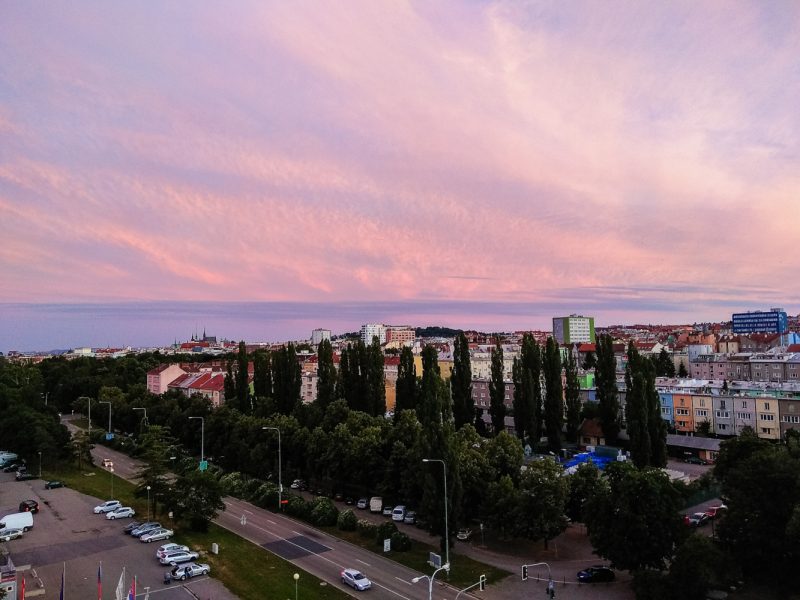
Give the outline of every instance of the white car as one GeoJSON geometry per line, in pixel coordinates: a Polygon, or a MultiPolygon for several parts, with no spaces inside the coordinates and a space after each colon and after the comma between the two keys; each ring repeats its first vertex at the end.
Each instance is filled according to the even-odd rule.
{"type": "Polygon", "coordinates": [[[163,528],[159,528],[148,532],[139,537],[141,542],[150,543],[154,541],[165,540],[169,540],[175,533],[171,530],[163,528]]]}
{"type": "Polygon", "coordinates": [[[200,575],[207,575],[210,571],[210,566],[206,564],[200,564],[192,563],[192,564],[174,567],[170,572],[171,577],[174,579],[184,580],[188,577],[192,577],[200,575]]]}
{"type": "Polygon", "coordinates": [[[393,521],[400,521],[400,522],[404,521],[406,512],[406,508],[404,505],[396,506],[392,512],[392,517],[393,521]]]}
{"type": "Polygon", "coordinates": [[[13,539],[16,539],[22,537],[24,533],[22,529],[10,528],[0,530],[0,541],[7,542],[13,539]]]}
{"type": "Polygon", "coordinates": [[[361,591],[371,588],[371,583],[364,575],[357,570],[353,569],[345,569],[341,574],[341,579],[342,583],[352,586],[355,589],[361,591]]]}
{"type": "Polygon", "coordinates": [[[170,552],[159,559],[160,564],[168,564],[175,565],[179,563],[187,562],[199,559],[199,553],[188,551],[170,552]]]}
{"type": "Polygon", "coordinates": [[[471,529],[467,528],[460,528],[457,534],[457,539],[459,540],[466,541],[470,539],[473,533],[471,529]]]}
{"type": "Polygon", "coordinates": [[[293,481],[290,487],[292,489],[299,489],[302,483],[302,481],[298,479],[297,479],[293,481]]]}
{"type": "Polygon", "coordinates": [[[135,515],[135,511],[130,507],[118,507],[118,508],[106,514],[106,519],[111,520],[122,518],[126,518],[131,517],[135,515]]]}
{"type": "Polygon", "coordinates": [[[105,502],[98,506],[94,507],[94,514],[108,513],[115,510],[121,506],[120,501],[116,500],[112,500],[105,502]]]}
{"type": "Polygon", "coordinates": [[[174,543],[170,543],[161,546],[157,551],[156,555],[160,560],[163,556],[172,552],[178,552],[180,551],[189,552],[189,547],[174,543]]]}

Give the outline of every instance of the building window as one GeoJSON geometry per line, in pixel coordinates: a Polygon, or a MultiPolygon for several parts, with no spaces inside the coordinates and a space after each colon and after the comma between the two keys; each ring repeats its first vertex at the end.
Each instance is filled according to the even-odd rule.
{"type": "Polygon", "coordinates": [[[707,417],[708,415],[708,411],[706,410],[698,410],[700,409],[696,410],[696,416],[701,417],[707,417]]]}
{"type": "Polygon", "coordinates": [[[703,407],[705,406],[705,401],[702,397],[700,400],[700,406],[703,407]]]}
{"type": "Polygon", "coordinates": [[[729,412],[725,411],[717,411],[716,413],[716,417],[719,418],[729,418],[730,414],[729,412]]]}
{"type": "Polygon", "coordinates": [[[747,408],[747,404],[746,401],[742,401],[741,406],[741,408],[745,409],[747,408]]]}
{"type": "Polygon", "coordinates": [[[668,408],[662,408],[662,414],[667,415],[671,414],[671,410],[667,407],[668,408]]]}
{"type": "Polygon", "coordinates": [[[758,418],[762,421],[773,421],[775,420],[775,416],[771,414],[760,414],[758,418]]]}
{"type": "Polygon", "coordinates": [[[771,433],[771,428],[761,428],[761,433],[763,434],[770,435],[771,433]]]}
{"type": "Polygon", "coordinates": [[[676,411],[675,411],[677,415],[689,415],[689,410],[687,409],[676,409],[676,411]]]}
{"type": "Polygon", "coordinates": [[[752,419],[752,417],[751,413],[738,413],[737,412],[736,417],[742,420],[748,420],[752,419]]]}
{"type": "Polygon", "coordinates": [[[800,423],[800,416],[783,415],[785,416],[782,417],[782,422],[791,423],[800,423]]]}
{"type": "Polygon", "coordinates": [[[765,406],[765,410],[770,410],[770,406],[768,402],[765,402],[764,405],[765,406]]]}
{"type": "Polygon", "coordinates": [[[725,424],[718,424],[718,429],[721,431],[723,431],[727,429],[727,425],[725,424]]]}

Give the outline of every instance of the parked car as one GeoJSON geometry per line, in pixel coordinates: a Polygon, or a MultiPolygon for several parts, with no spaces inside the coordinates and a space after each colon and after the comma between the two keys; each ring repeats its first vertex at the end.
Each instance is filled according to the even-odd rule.
{"type": "Polygon", "coordinates": [[[372,497],[369,504],[370,512],[375,513],[380,513],[382,510],[382,497],[372,497]]]}
{"type": "Polygon", "coordinates": [[[469,528],[460,528],[457,534],[457,539],[459,540],[466,541],[470,539],[473,534],[472,530],[469,528]]]}
{"type": "Polygon", "coordinates": [[[163,556],[172,552],[185,551],[189,552],[189,547],[174,543],[170,543],[161,546],[157,551],[156,555],[159,559],[163,556]]]}
{"type": "Polygon", "coordinates": [[[15,472],[22,468],[22,470],[25,470],[25,464],[18,460],[13,460],[4,464],[3,471],[7,473],[10,472],[15,472]]]}
{"type": "Polygon", "coordinates": [[[169,553],[160,558],[159,560],[161,564],[169,564],[174,565],[179,563],[188,562],[199,558],[199,553],[188,551],[178,551],[169,553]]]}
{"type": "Polygon", "coordinates": [[[0,518],[0,529],[20,529],[25,533],[34,527],[33,515],[29,512],[19,512],[17,513],[8,514],[0,518]]]}
{"type": "Polygon", "coordinates": [[[150,543],[154,541],[168,540],[174,535],[174,531],[164,528],[160,528],[149,531],[145,533],[140,536],[140,541],[144,543],[150,543]]]}
{"type": "Polygon", "coordinates": [[[49,481],[45,483],[44,489],[54,489],[67,487],[68,486],[64,483],[60,481],[49,481]]]}
{"type": "Polygon", "coordinates": [[[174,567],[170,572],[172,579],[184,580],[188,577],[192,577],[200,575],[207,575],[210,571],[210,566],[206,564],[201,564],[191,563],[193,564],[178,566],[174,567]]]}
{"type": "Polygon", "coordinates": [[[0,531],[0,541],[7,542],[13,539],[17,539],[23,536],[23,530],[15,528],[6,528],[1,530],[0,531]]]}
{"type": "Polygon", "coordinates": [[[709,463],[710,462],[705,459],[704,459],[697,457],[690,457],[686,459],[686,463],[700,465],[708,465],[709,463]]]}
{"type": "Polygon", "coordinates": [[[348,505],[352,505],[355,503],[355,499],[353,497],[349,496],[345,499],[345,504],[348,505]]]}
{"type": "Polygon", "coordinates": [[[394,508],[391,514],[393,521],[403,521],[405,517],[406,509],[405,505],[399,505],[394,508]]]}
{"type": "Polygon", "coordinates": [[[109,467],[113,467],[113,463],[110,459],[106,458],[104,458],[102,462],[102,466],[105,468],[109,467]]]}
{"type": "Polygon", "coordinates": [[[706,524],[710,520],[707,514],[703,512],[699,512],[689,516],[688,520],[690,525],[699,527],[706,524]]]}
{"type": "Polygon", "coordinates": [[[382,511],[382,515],[391,517],[393,513],[393,507],[389,505],[387,505],[383,507],[382,511]]]}
{"type": "Polygon", "coordinates": [[[123,532],[127,534],[131,534],[131,532],[139,527],[143,524],[142,522],[134,521],[133,521],[129,523],[123,528],[123,532]]]}
{"type": "Polygon", "coordinates": [[[16,476],[16,481],[22,481],[33,480],[37,479],[37,476],[31,473],[24,471],[17,471],[16,476]]]}
{"type": "Polygon", "coordinates": [[[115,510],[121,506],[120,501],[116,500],[111,500],[105,502],[97,506],[93,508],[94,514],[108,513],[115,510]]]}
{"type": "Polygon", "coordinates": [[[404,519],[404,523],[409,524],[415,524],[416,522],[417,516],[415,511],[407,511],[404,519]]]}
{"type": "Polygon", "coordinates": [[[343,584],[349,585],[355,589],[361,591],[371,588],[371,583],[362,573],[354,569],[345,569],[341,574],[341,580],[343,584]]]}
{"type": "Polygon", "coordinates": [[[614,571],[610,568],[604,565],[595,565],[581,571],[577,575],[578,580],[585,583],[606,582],[614,581],[615,577],[614,571]]]}
{"type": "Polygon", "coordinates": [[[122,518],[126,518],[131,517],[135,515],[135,511],[130,507],[120,507],[106,514],[106,519],[111,520],[122,518]]]}
{"type": "Polygon", "coordinates": [[[367,498],[360,498],[355,506],[359,509],[365,509],[368,507],[369,501],[367,498]]]}
{"type": "Polygon", "coordinates": [[[727,510],[727,506],[723,505],[713,506],[708,509],[705,513],[710,519],[715,519],[724,515],[725,511],[727,510]]]}
{"type": "Polygon", "coordinates": [[[302,481],[298,479],[295,479],[290,486],[291,489],[299,489],[302,483],[302,481]]]}
{"type": "Polygon", "coordinates": [[[156,522],[147,522],[142,524],[138,527],[134,529],[130,532],[132,536],[137,538],[146,533],[153,530],[161,528],[160,523],[156,522]]]}
{"type": "Polygon", "coordinates": [[[344,498],[343,494],[341,492],[334,494],[334,500],[338,501],[342,501],[344,498]]]}
{"type": "Polygon", "coordinates": [[[34,500],[25,500],[20,503],[19,508],[19,512],[31,512],[35,514],[39,512],[39,504],[34,500]]]}

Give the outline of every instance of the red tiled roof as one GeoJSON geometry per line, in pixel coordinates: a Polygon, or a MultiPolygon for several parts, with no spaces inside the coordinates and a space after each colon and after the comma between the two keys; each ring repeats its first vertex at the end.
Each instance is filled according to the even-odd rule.
{"type": "Polygon", "coordinates": [[[579,434],[583,436],[602,438],[604,437],[602,430],[596,420],[592,419],[584,419],[579,429],[579,434]]]}
{"type": "Polygon", "coordinates": [[[581,344],[578,349],[578,352],[596,352],[596,344],[581,344]]]}

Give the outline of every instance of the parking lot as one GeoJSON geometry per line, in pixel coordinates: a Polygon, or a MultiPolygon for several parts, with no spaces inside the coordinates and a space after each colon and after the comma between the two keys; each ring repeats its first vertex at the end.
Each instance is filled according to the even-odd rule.
{"type": "Polygon", "coordinates": [[[40,510],[34,517],[34,528],[19,539],[0,544],[10,555],[18,570],[28,565],[32,568],[25,571],[27,596],[38,589],[38,581],[33,578],[33,569],[44,584],[47,595],[57,598],[60,588],[62,569],[66,563],[66,597],[85,598],[96,597],[98,568],[102,560],[102,584],[104,597],[112,599],[124,566],[126,570],[126,594],[135,576],[137,580],[137,597],[144,597],[148,590],[160,600],[199,598],[203,600],[209,599],[232,600],[236,598],[216,580],[205,576],[167,585],[163,583],[163,576],[170,568],[160,564],[155,556],[156,550],[163,542],[144,544],[137,539],[122,533],[122,528],[133,519],[107,520],[103,514],[94,515],[92,509],[101,501],[69,489],[44,490],[44,481],[38,480],[16,482],[12,473],[0,473],[0,516],[17,512],[20,501],[31,499],[39,502],[40,510]]]}

